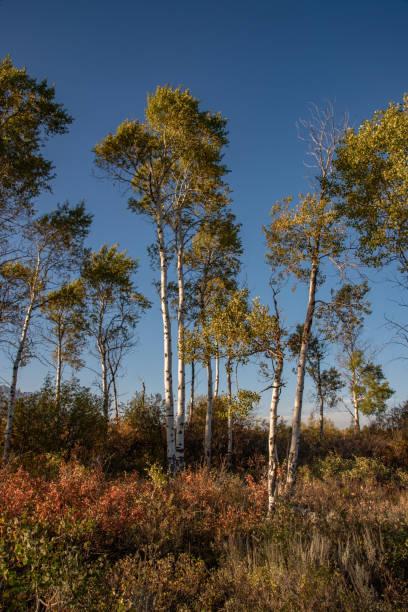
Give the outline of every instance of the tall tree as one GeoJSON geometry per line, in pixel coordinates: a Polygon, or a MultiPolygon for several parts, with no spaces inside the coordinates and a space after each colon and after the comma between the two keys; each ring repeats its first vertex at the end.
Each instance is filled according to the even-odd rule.
{"type": "Polygon", "coordinates": [[[55,89],[47,84],[47,80],[38,81],[29,76],[25,68],[19,69],[14,66],[8,55],[0,64],[0,237],[0,256],[4,256],[9,238],[14,236],[13,226],[19,214],[24,211],[32,212],[32,200],[44,190],[50,190],[50,182],[54,175],[52,163],[43,156],[41,150],[44,144],[50,136],[65,133],[72,119],[61,104],[55,102],[55,89]]]}
{"type": "Polygon", "coordinates": [[[275,508],[278,491],[277,482],[279,463],[277,444],[278,408],[281,392],[284,385],[283,378],[283,371],[287,341],[286,338],[287,332],[283,326],[281,318],[281,313],[278,303],[278,297],[280,290],[279,284],[274,280],[271,280],[273,304],[273,332],[269,348],[263,353],[268,362],[261,361],[261,372],[266,378],[270,378],[270,371],[269,362],[272,366],[273,375],[272,378],[272,383],[267,389],[272,388],[270,407],[268,446],[268,516],[270,516],[275,508]]]}
{"type": "Polygon", "coordinates": [[[178,343],[180,348],[184,331],[184,253],[194,225],[203,215],[227,202],[222,177],[226,170],[221,161],[221,149],[226,143],[225,121],[220,115],[199,110],[199,100],[193,98],[188,90],[174,89],[170,87],[158,87],[155,93],[149,96],[145,116],[145,123],[127,121],[118,127],[116,134],[111,134],[95,147],[96,165],[116,181],[130,185],[137,197],[130,198],[129,207],[134,212],[147,215],[155,225],[160,262],[161,278],[160,291],[164,338],[164,368],[168,465],[170,470],[182,469],[184,453],[184,363],[180,357],[178,364],[178,407],[176,433],[177,445],[175,438],[172,378],[172,351],[168,291],[168,248],[166,242],[166,228],[172,231],[177,263],[178,301],[178,343]]]}
{"type": "Polygon", "coordinates": [[[371,119],[365,120],[357,130],[349,129],[337,149],[337,156],[335,160],[334,192],[340,196],[338,204],[339,211],[346,216],[359,235],[359,255],[367,264],[378,266],[393,260],[398,261],[402,272],[406,274],[408,270],[408,175],[407,159],[408,147],[408,93],[401,104],[390,103],[387,109],[376,111],[371,119]]]}
{"type": "Polygon", "coordinates": [[[326,259],[336,260],[343,249],[343,230],[339,223],[332,202],[316,194],[301,196],[299,205],[295,208],[289,208],[288,201],[279,202],[272,208],[271,215],[273,219],[270,225],[264,229],[267,239],[268,248],[267,259],[273,269],[280,270],[285,274],[291,274],[300,280],[308,280],[309,286],[306,315],[304,323],[298,362],[296,392],[295,396],[291,443],[289,452],[287,482],[289,487],[293,487],[296,477],[304,383],[307,354],[315,308],[315,298],[320,275],[322,281],[322,265],[326,259]]]}
{"type": "Polygon", "coordinates": [[[304,383],[307,351],[314,315],[316,291],[319,279],[322,280],[322,262],[328,258],[335,262],[344,247],[344,234],[329,194],[329,186],[333,173],[333,161],[337,146],[345,130],[347,118],[341,123],[337,123],[333,106],[329,104],[321,110],[316,106],[310,106],[310,119],[301,121],[298,127],[302,138],[308,145],[308,165],[316,174],[311,180],[314,193],[299,197],[299,205],[293,209],[289,209],[290,198],[277,203],[272,209],[273,222],[265,229],[269,250],[267,257],[272,267],[293,275],[300,280],[309,280],[308,301],[298,362],[291,442],[288,461],[287,484],[292,489],[295,483],[296,477],[304,383]]]}
{"type": "MultiPolygon", "coordinates": [[[[197,336],[200,329],[207,325],[211,305],[215,304],[218,297],[236,289],[236,278],[240,268],[240,256],[242,252],[242,242],[239,234],[241,225],[236,223],[235,217],[232,213],[224,211],[218,218],[204,219],[194,237],[185,258],[189,273],[190,314],[194,313],[190,320],[194,325],[194,331],[197,336]]],[[[215,339],[213,344],[208,337],[205,342],[206,350],[205,366],[207,371],[207,408],[205,442],[205,455],[210,462],[213,389],[212,358],[220,356],[215,339]]],[[[197,348],[197,353],[194,353],[194,342],[190,359],[193,374],[196,360],[200,361],[201,350],[197,348]]],[[[192,392],[194,397],[194,376],[192,376],[192,392]]]]}
{"type": "Polygon", "coordinates": [[[105,243],[98,252],[92,252],[84,259],[81,277],[86,288],[88,307],[88,329],[95,342],[101,365],[101,382],[103,398],[103,412],[107,422],[109,415],[109,391],[112,384],[116,385],[115,377],[117,369],[110,367],[122,354],[123,341],[129,342],[130,333],[135,327],[143,310],[151,306],[148,300],[141,294],[137,292],[132,279],[138,267],[138,262],[130,257],[126,251],[120,252],[117,245],[108,247],[105,243]]]}
{"type": "Polygon", "coordinates": [[[77,264],[82,251],[82,246],[91,222],[91,216],[86,213],[83,203],[71,208],[66,204],[60,206],[54,211],[37,218],[26,230],[26,240],[27,248],[24,260],[4,263],[1,269],[1,273],[4,279],[18,285],[20,289],[21,300],[20,305],[22,316],[20,323],[19,339],[15,344],[6,426],[3,462],[7,461],[10,449],[18,372],[23,361],[27,345],[29,328],[33,317],[42,307],[46,299],[47,290],[51,283],[56,281],[61,273],[67,271],[72,265],[77,264]]]}

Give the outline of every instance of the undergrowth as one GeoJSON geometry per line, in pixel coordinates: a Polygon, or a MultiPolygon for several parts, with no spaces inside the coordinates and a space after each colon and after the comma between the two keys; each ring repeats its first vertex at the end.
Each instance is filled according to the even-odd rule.
{"type": "Polygon", "coordinates": [[[268,520],[266,516],[266,485],[264,479],[242,478],[224,471],[190,470],[171,480],[155,465],[144,476],[134,473],[109,480],[100,469],[85,468],[76,462],[61,463],[54,477],[35,476],[20,468],[3,470],[0,475],[0,585],[2,610],[189,611],[322,611],[326,610],[363,611],[402,611],[408,609],[408,502],[402,474],[395,476],[375,463],[356,458],[338,468],[336,457],[329,457],[302,473],[293,497],[282,495],[274,513],[268,520]]]}

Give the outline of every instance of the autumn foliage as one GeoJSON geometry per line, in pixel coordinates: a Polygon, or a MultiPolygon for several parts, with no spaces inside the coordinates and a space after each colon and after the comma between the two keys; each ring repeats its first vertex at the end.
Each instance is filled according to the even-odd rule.
{"type": "Polygon", "coordinates": [[[266,521],[267,493],[265,479],[243,478],[225,471],[187,470],[176,478],[169,478],[156,463],[144,475],[135,472],[111,479],[104,475],[100,467],[86,468],[77,462],[60,462],[54,477],[35,476],[17,465],[2,470],[0,476],[0,586],[4,610],[58,609],[117,610],[326,610],[335,605],[340,610],[403,610],[408,603],[405,581],[408,576],[408,523],[408,500],[401,475],[398,480],[381,472],[380,463],[354,461],[345,471],[332,455],[313,468],[318,476],[304,471],[294,498],[282,497],[273,516],[266,521]]]}

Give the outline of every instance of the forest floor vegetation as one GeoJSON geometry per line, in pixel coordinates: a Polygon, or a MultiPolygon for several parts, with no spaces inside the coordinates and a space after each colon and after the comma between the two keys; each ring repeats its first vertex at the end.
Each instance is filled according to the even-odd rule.
{"type": "Polygon", "coordinates": [[[170,479],[156,463],[142,475],[136,472],[114,477],[105,475],[100,468],[85,467],[76,461],[49,461],[49,474],[30,472],[15,463],[3,469],[0,478],[0,585],[2,610],[189,611],[322,611],[327,610],[396,612],[408,609],[408,517],[407,472],[392,470],[377,460],[358,457],[345,461],[333,454],[301,469],[294,496],[281,495],[272,517],[266,518],[267,492],[265,478],[232,474],[222,469],[211,471],[201,467],[170,479]]]}

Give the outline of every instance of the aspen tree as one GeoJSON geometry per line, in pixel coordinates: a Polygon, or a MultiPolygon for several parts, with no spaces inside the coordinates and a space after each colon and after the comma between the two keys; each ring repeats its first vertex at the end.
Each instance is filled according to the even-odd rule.
{"type": "Polygon", "coordinates": [[[21,303],[23,315],[19,332],[19,338],[15,344],[15,354],[13,359],[12,376],[10,385],[3,460],[7,461],[10,450],[17,381],[19,369],[25,359],[30,325],[34,316],[42,307],[46,299],[47,290],[51,282],[56,280],[61,273],[67,271],[73,264],[77,264],[82,251],[83,241],[87,234],[91,221],[91,217],[85,213],[85,209],[83,203],[69,209],[68,203],[60,206],[54,211],[36,219],[26,231],[27,248],[24,260],[4,263],[1,269],[1,274],[6,281],[17,283],[21,288],[21,303]]]}
{"type": "Polygon", "coordinates": [[[0,63],[0,244],[0,257],[4,257],[8,251],[10,240],[15,238],[16,220],[23,213],[32,214],[32,200],[45,190],[50,191],[50,182],[54,176],[52,163],[43,156],[42,148],[50,136],[66,133],[68,125],[72,122],[72,118],[60,103],[55,102],[55,89],[44,80],[38,81],[27,74],[26,68],[18,69],[13,64],[11,59],[8,55],[0,63]]]}
{"type": "Polygon", "coordinates": [[[337,292],[331,291],[331,301],[318,309],[323,325],[323,330],[327,338],[341,347],[339,362],[350,393],[353,410],[352,414],[355,430],[359,432],[360,426],[359,413],[371,414],[385,410],[385,403],[393,393],[384,377],[381,367],[374,364],[365,354],[362,336],[365,316],[371,313],[370,304],[366,298],[369,288],[366,282],[354,285],[349,283],[344,284],[337,292]]]}
{"type": "Polygon", "coordinates": [[[170,472],[184,468],[185,378],[184,363],[180,355],[184,331],[184,269],[185,251],[196,226],[205,215],[228,203],[227,191],[222,179],[227,169],[221,164],[221,149],[227,143],[225,126],[226,122],[218,113],[214,114],[199,109],[199,100],[192,97],[188,90],[174,89],[170,87],[158,87],[153,95],[149,96],[145,116],[145,123],[126,121],[118,127],[116,134],[110,134],[95,147],[96,165],[116,181],[126,184],[133,189],[135,196],[129,200],[129,207],[132,211],[146,215],[153,221],[156,231],[161,274],[160,293],[164,339],[164,371],[168,465],[170,472]],[[174,423],[172,368],[172,349],[168,289],[168,275],[169,229],[172,234],[176,258],[178,297],[177,321],[178,333],[178,403],[176,429],[174,423]]]}
{"type": "Polygon", "coordinates": [[[82,367],[83,363],[80,357],[85,344],[86,331],[85,302],[85,292],[83,284],[80,280],[75,280],[70,283],[64,284],[58,289],[49,292],[42,307],[43,312],[48,323],[44,339],[54,347],[52,357],[56,370],[55,395],[56,402],[58,405],[60,394],[63,365],[66,363],[76,370],[82,367]]]}
{"type": "Polygon", "coordinates": [[[408,94],[405,94],[401,104],[390,103],[386,109],[376,111],[370,119],[363,121],[358,130],[348,129],[336,150],[334,179],[331,183],[334,193],[340,196],[337,205],[340,212],[358,232],[359,240],[358,255],[365,263],[377,267],[392,261],[397,261],[403,274],[408,271],[408,169],[407,162],[408,140],[408,94]]]}
{"type": "MultiPolygon", "coordinates": [[[[190,275],[189,287],[190,301],[190,308],[194,311],[192,316],[190,312],[190,319],[193,323],[195,335],[205,325],[209,314],[210,305],[216,302],[218,296],[236,288],[236,277],[240,268],[240,256],[242,252],[242,244],[239,234],[241,225],[236,222],[235,217],[232,213],[222,210],[216,218],[205,218],[198,229],[186,254],[186,262],[190,275]]],[[[211,431],[213,388],[212,379],[212,358],[220,353],[208,338],[208,358],[205,362],[207,373],[207,409],[205,438],[206,442],[206,457],[211,446],[211,431]]],[[[195,353],[195,346],[194,342],[190,348],[189,360],[192,365],[192,371],[195,371],[195,360],[200,361],[200,350],[195,353]]],[[[194,377],[192,377],[192,395],[194,398],[194,377]]]]}
{"type": "MultiPolygon", "coordinates": [[[[284,365],[287,333],[283,326],[281,319],[281,313],[278,304],[278,295],[280,290],[278,286],[272,286],[273,310],[273,332],[269,349],[264,352],[264,356],[271,362],[273,371],[272,388],[269,419],[268,452],[268,516],[271,516],[275,506],[278,493],[277,480],[279,464],[279,460],[277,444],[278,408],[281,392],[284,385],[283,378],[283,369],[284,365]]],[[[261,371],[269,378],[269,367],[263,362],[261,362],[261,371]]]]}
{"type": "Polygon", "coordinates": [[[343,248],[344,230],[340,224],[332,202],[315,194],[300,196],[300,203],[294,208],[289,207],[290,199],[279,202],[272,208],[271,215],[273,219],[270,225],[264,229],[266,235],[268,247],[267,259],[273,269],[280,269],[282,274],[291,275],[300,280],[308,282],[309,286],[307,305],[297,369],[297,378],[292,428],[292,434],[288,462],[287,484],[291,489],[295,482],[296,476],[304,382],[308,345],[310,337],[315,307],[315,298],[318,284],[322,277],[321,265],[326,259],[337,260],[343,248]]]}
{"type": "Polygon", "coordinates": [[[88,305],[88,329],[95,342],[101,365],[101,382],[103,398],[103,413],[107,422],[109,415],[109,390],[113,382],[112,376],[117,373],[110,368],[113,358],[112,353],[119,351],[124,339],[128,340],[129,334],[135,327],[143,310],[151,306],[148,300],[141,294],[137,292],[132,278],[137,270],[138,262],[130,257],[126,251],[120,252],[117,245],[110,247],[104,244],[98,252],[92,252],[84,259],[81,276],[85,286],[88,305]]]}
{"type": "Polygon", "coordinates": [[[328,194],[333,175],[333,165],[336,149],[347,127],[347,116],[341,124],[336,123],[333,105],[328,104],[321,109],[314,105],[310,105],[310,119],[298,121],[299,137],[307,143],[307,164],[316,174],[311,180],[313,192],[305,196],[299,195],[299,204],[294,208],[289,207],[291,197],[278,203],[272,208],[271,215],[274,221],[265,229],[269,250],[267,257],[272,267],[309,283],[308,300],[299,355],[291,441],[288,463],[287,486],[293,490],[296,476],[305,370],[307,351],[315,309],[315,298],[318,282],[322,280],[322,263],[325,259],[336,260],[344,248],[344,230],[340,223],[333,203],[328,194]]]}
{"type": "MultiPolygon", "coordinates": [[[[227,393],[226,413],[228,426],[228,438],[227,461],[230,466],[232,462],[233,436],[233,418],[237,411],[246,410],[254,401],[258,401],[259,397],[251,392],[237,389],[237,394],[233,397],[231,376],[234,364],[246,363],[251,356],[270,349],[272,336],[274,329],[274,320],[269,314],[268,308],[260,304],[258,297],[248,303],[248,291],[245,289],[232,291],[226,299],[219,294],[214,297],[212,301],[207,304],[205,319],[200,318],[198,327],[188,333],[188,341],[186,345],[186,357],[191,359],[193,354],[207,366],[208,380],[212,382],[211,357],[217,354],[226,359],[227,393]]],[[[205,457],[208,464],[210,460],[211,440],[209,434],[211,428],[212,406],[212,387],[208,381],[208,401],[205,442],[205,457]]]]}
{"type": "Polygon", "coordinates": [[[243,290],[239,291],[237,290],[225,299],[225,296],[219,298],[212,306],[209,313],[209,324],[214,335],[215,341],[215,353],[218,359],[221,353],[226,360],[225,366],[227,382],[227,407],[228,439],[227,462],[230,467],[232,463],[233,433],[233,404],[232,383],[231,378],[234,361],[238,361],[244,357],[244,349],[248,349],[249,331],[247,326],[248,306],[248,290],[243,290]]]}

